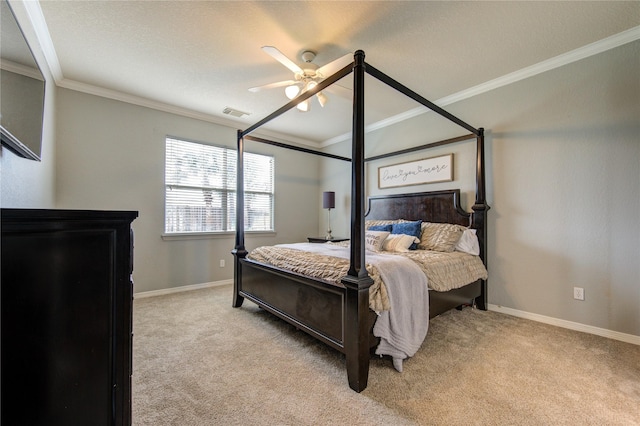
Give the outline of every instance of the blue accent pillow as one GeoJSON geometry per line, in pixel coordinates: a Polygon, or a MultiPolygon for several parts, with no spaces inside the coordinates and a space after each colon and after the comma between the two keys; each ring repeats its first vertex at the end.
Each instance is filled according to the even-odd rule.
{"type": "Polygon", "coordinates": [[[367,230],[373,231],[377,231],[390,232],[391,234],[392,229],[392,225],[390,224],[386,225],[376,225],[370,226],[367,230]]]}
{"type": "MultiPolygon", "coordinates": [[[[391,234],[403,234],[413,236],[420,239],[421,235],[421,226],[422,222],[420,219],[419,221],[398,223],[392,225],[391,234]]],[[[416,250],[418,246],[418,243],[414,243],[408,248],[411,250],[416,250]]]]}

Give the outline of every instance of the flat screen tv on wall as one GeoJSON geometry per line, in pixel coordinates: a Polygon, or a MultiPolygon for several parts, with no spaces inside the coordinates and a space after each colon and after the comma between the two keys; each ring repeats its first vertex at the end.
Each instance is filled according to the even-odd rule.
{"type": "Polygon", "coordinates": [[[44,79],[10,6],[5,0],[0,0],[0,16],[1,20],[0,35],[0,94],[0,136],[3,147],[24,158],[40,161],[41,157],[41,150],[45,84],[44,79]]]}

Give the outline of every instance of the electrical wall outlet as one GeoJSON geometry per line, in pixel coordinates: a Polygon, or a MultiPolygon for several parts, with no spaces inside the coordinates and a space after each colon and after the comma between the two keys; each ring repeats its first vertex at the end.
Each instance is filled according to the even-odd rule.
{"type": "Polygon", "coordinates": [[[219,264],[221,268],[224,267],[225,267],[225,259],[220,259],[220,263],[219,264]]]}
{"type": "Polygon", "coordinates": [[[574,287],[573,291],[574,299],[579,300],[585,300],[584,295],[584,288],[576,287],[574,287]]]}

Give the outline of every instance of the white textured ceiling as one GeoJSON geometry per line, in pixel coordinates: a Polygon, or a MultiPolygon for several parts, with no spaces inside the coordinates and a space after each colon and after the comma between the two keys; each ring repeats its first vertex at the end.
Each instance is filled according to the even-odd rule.
{"type": "MultiPolygon", "coordinates": [[[[317,52],[315,63],[321,66],[359,48],[365,51],[367,62],[429,99],[435,101],[630,29],[640,26],[640,1],[486,2],[360,1],[356,2],[256,1],[69,1],[47,0],[39,2],[62,72],[61,85],[93,87],[127,94],[186,110],[234,121],[233,126],[244,129],[287,102],[282,87],[253,93],[247,88],[292,78],[292,72],[259,49],[265,45],[274,45],[290,58],[301,64],[300,53],[308,48],[317,52]],[[251,113],[248,117],[237,119],[221,113],[226,106],[251,113]]],[[[350,102],[330,94],[329,103],[323,109],[314,101],[310,114],[291,111],[270,125],[270,130],[319,144],[348,131],[350,124],[350,102]]],[[[372,123],[414,108],[415,104],[392,96],[369,79],[367,121],[372,123]]],[[[340,81],[343,86],[351,86],[351,81],[340,81]]]]}

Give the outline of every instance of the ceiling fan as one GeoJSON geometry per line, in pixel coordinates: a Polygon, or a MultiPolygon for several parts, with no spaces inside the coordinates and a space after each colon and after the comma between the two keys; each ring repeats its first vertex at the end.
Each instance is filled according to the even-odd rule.
{"type": "MultiPolygon", "coordinates": [[[[321,67],[319,67],[312,62],[316,57],[316,53],[310,50],[302,51],[301,58],[305,63],[301,66],[298,65],[273,46],[263,46],[262,50],[274,58],[294,73],[294,79],[277,82],[255,87],[249,88],[249,91],[256,92],[266,89],[281,87],[285,86],[285,94],[289,99],[293,99],[300,94],[314,87],[325,78],[330,76],[344,67],[353,61],[353,54],[348,54],[329,63],[321,67]]],[[[337,94],[344,97],[350,98],[351,90],[335,84],[326,88],[326,90],[337,94]]],[[[309,98],[297,105],[298,109],[306,113],[310,108],[309,98]]],[[[316,96],[319,103],[323,108],[328,99],[324,93],[318,92],[316,96]]]]}

